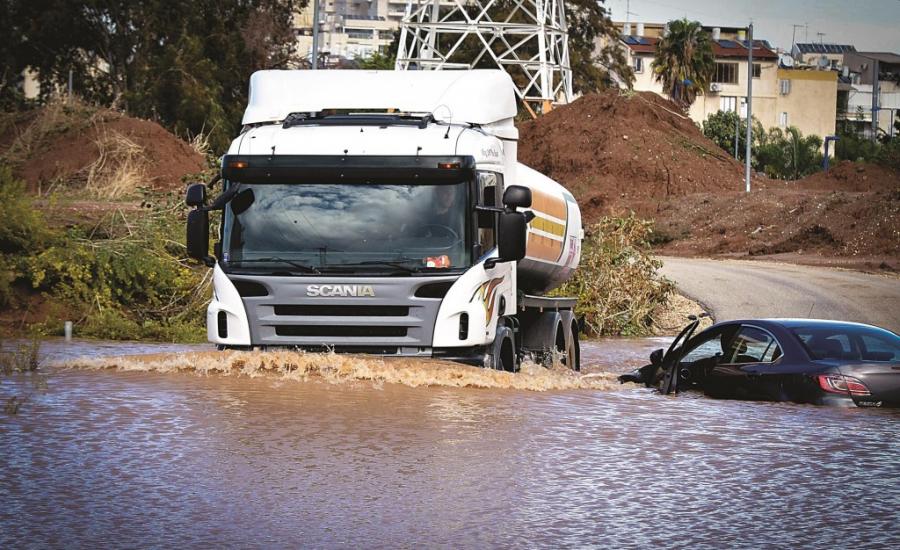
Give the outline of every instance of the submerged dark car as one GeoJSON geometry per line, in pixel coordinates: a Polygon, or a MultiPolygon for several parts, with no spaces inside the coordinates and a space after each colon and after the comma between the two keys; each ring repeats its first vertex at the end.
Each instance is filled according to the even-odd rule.
{"type": "Polygon", "coordinates": [[[760,400],[792,401],[802,403],[900,407],[900,336],[883,328],[857,323],[804,319],[762,319],[729,321],[717,324],[693,336],[696,320],[686,327],[666,352],[657,349],[651,356],[651,364],[620,377],[622,381],[642,382],[649,386],[658,386],[664,394],[694,388],[714,397],[760,400]]]}

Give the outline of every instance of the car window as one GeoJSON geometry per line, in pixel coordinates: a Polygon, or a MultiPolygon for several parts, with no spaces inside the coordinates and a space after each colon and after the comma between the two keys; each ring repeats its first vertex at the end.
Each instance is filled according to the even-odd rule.
{"type": "Polygon", "coordinates": [[[685,363],[691,363],[723,354],[724,352],[722,339],[724,334],[719,333],[701,341],[694,347],[682,358],[680,362],[685,363]]]}
{"type": "Polygon", "coordinates": [[[774,337],[769,333],[758,328],[745,326],[741,328],[736,336],[731,342],[726,353],[726,361],[731,364],[756,363],[767,363],[777,360],[781,355],[781,349],[774,337]]]}
{"type": "Polygon", "coordinates": [[[869,335],[862,335],[860,336],[862,350],[861,351],[862,359],[868,361],[879,361],[892,362],[900,361],[900,349],[893,345],[888,341],[884,339],[869,335]]]}
{"type": "Polygon", "coordinates": [[[856,361],[900,362],[900,337],[889,331],[876,327],[851,324],[827,324],[829,325],[802,327],[792,327],[791,331],[804,346],[812,360],[830,360],[834,359],[856,361]]]}

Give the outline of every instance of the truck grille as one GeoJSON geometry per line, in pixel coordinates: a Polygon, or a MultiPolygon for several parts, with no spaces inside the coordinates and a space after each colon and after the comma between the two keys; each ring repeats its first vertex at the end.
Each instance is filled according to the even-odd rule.
{"type": "Polygon", "coordinates": [[[403,317],[409,315],[410,308],[406,306],[389,306],[323,305],[274,305],[274,314],[278,316],[308,316],[331,317],[403,317]]]}
{"type": "Polygon", "coordinates": [[[395,326],[344,326],[322,325],[280,325],[275,327],[276,336],[310,337],[406,337],[408,331],[407,327],[395,326]]]}
{"type": "Polygon", "coordinates": [[[236,284],[242,281],[251,281],[267,289],[268,295],[242,296],[250,327],[252,345],[286,346],[307,349],[325,349],[360,350],[374,349],[393,350],[390,354],[417,355],[432,346],[434,326],[444,293],[435,293],[433,289],[449,287],[458,276],[373,278],[327,277],[246,276],[233,274],[229,276],[236,284]],[[360,285],[372,285],[374,296],[356,297],[332,297],[310,296],[308,290],[309,285],[360,285]]]}

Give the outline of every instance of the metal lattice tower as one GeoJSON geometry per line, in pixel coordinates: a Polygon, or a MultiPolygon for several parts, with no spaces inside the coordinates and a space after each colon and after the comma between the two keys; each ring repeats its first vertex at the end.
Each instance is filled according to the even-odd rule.
{"type": "Polygon", "coordinates": [[[554,103],[567,103],[572,100],[572,76],[567,39],[567,26],[563,0],[409,0],[402,23],[396,70],[425,69],[468,69],[495,66],[506,70],[516,83],[518,96],[526,103],[538,103],[546,113],[554,103]]]}

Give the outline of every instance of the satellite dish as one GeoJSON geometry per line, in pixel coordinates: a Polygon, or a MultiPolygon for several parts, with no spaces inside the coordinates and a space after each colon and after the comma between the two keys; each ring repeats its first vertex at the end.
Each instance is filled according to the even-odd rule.
{"type": "Polygon", "coordinates": [[[827,56],[823,55],[819,58],[818,63],[818,67],[822,69],[827,68],[830,64],[830,62],[827,56]]]}
{"type": "Polygon", "coordinates": [[[794,58],[785,54],[781,54],[779,61],[781,66],[787,68],[793,68],[795,62],[794,58]]]}

